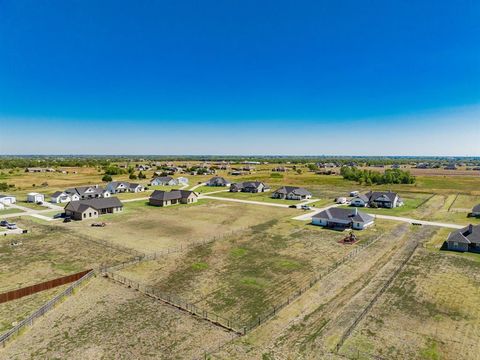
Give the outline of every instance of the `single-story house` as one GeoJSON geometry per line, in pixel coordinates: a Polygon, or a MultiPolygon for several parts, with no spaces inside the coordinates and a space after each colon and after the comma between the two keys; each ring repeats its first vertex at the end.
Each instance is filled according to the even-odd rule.
{"type": "Polygon", "coordinates": [[[3,203],[5,205],[15,204],[16,202],[16,198],[15,196],[5,195],[0,195],[0,203],[3,203]]]}
{"type": "Polygon", "coordinates": [[[177,180],[179,184],[184,185],[188,185],[189,183],[189,179],[185,177],[178,177],[177,180]]]}
{"type": "Polygon", "coordinates": [[[198,201],[198,194],[192,191],[184,190],[172,190],[168,192],[159,190],[155,190],[152,194],[149,199],[149,204],[154,206],[158,206],[162,207],[181,203],[184,204],[188,204],[193,203],[198,201]]]}
{"type": "Polygon", "coordinates": [[[141,185],[137,183],[123,182],[114,181],[107,184],[107,189],[111,194],[129,192],[139,192],[144,191],[144,187],[141,185]]]}
{"type": "Polygon", "coordinates": [[[150,166],[146,165],[137,165],[136,168],[137,171],[146,171],[150,169],[150,166]]]}
{"type": "Polygon", "coordinates": [[[85,186],[65,189],[65,193],[71,196],[72,201],[76,201],[85,199],[100,198],[105,198],[110,197],[111,193],[107,190],[97,185],[91,186],[85,186]]]}
{"type": "Polygon", "coordinates": [[[39,193],[33,192],[27,194],[27,198],[26,201],[28,202],[35,203],[40,202],[44,202],[44,195],[39,193]]]}
{"type": "Polygon", "coordinates": [[[178,181],[172,177],[170,176],[165,176],[161,177],[156,177],[150,181],[150,185],[153,186],[173,186],[178,185],[178,181]]]}
{"type": "Polygon", "coordinates": [[[471,216],[476,217],[480,217],[480,204],[477,205],[472,208],[471,216]]]}
{"type": "Polygon", "coordinates": [[[123,211],[123,205],[121,201],[116,197],[110,197],[106,198],[97,198],[84,200],[74,201],[70,201],[65,208],[65,216],[68,216],[75,220],[81,220],[97,218],[101,215],[108,214],[114,214],[123,211]]]}
{"type": "Polygon", "coordinates": [[[272,198],[292,200],[300,200],[309,199],[313,196],[312,195],[309,191],[304,188],[299,187],[287,186],[283,186],[272,193],[272,198]]]}
{"type": "Polygon", "coordinates": [[[73,201],[69,202],[65,207],[65,215],[73,219],[78,220],[82,220],[92,218],[96,218],[103,214],[112,214],[117,213],[123,211],[123,205],[120,200],[116,197],[109,197],[107,198],[94,198],[85,200],[73,201]]]}
{"type": "Polygon", "coordinates": [[[451,232],[447,240],[447,247],[449,250],[465,252],[473,252],[480,253],[480,225],[475,225],[470,224],[467,227],[451,232]]]}
{"type": "Polygon", "coordinates": [[[225,179],[225,178],[217,176],[213,177],[209,180],[206,183],[207,186],[230,186],[230,182],[225,179]]]}
{"type": "Polygon", "coordinates": [[[373,192],[371,191],[365,194],[361,194],[352,199],[351,204],[353,206],[360,207],[364,207],[368,206],[370,207],[389,208],[393,208],[404,205],[402,199],[398,195],[398,194],[390,191],[386,192],[373,192]]]}
{"type": "Polygon", "coordinates": [[[265,192],[270,190],[270,187],[262,182],[258,181],[254,181],[252,182],[245,182],[235,183],[231,184],[230,189],[231,192],[245,192],[254,193],[265,192]]]}
{"type": "Polygon", "coordinates": [[[312,224],[317,225],[336,230],[343,230],[349,228],[361,230],[373,224],[374,222],[374,217],[368,214],[362,212],[357,209],[330,208],[315,214],[312,218],[312,224]]]}
{"type": "MultiPolygon", "coordinates": [[[[54,203],[66,203],[72,201],[72,197],[68,194],[64,192],[60,191],[56,191],[58,192],[53,193],[51,197],[51,202],[54,203]]],[[[78,200],[79,200],[79,198],[75,199],[78,200]]]]}

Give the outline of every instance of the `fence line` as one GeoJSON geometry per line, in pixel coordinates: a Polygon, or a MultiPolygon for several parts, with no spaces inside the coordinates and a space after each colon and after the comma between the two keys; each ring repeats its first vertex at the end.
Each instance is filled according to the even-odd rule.
{"type": "Polygon", "coordinates": [[[298,288],[282,302],[274,306],[268,311],[250,323],[243,327],[243,335],[264,323],[293,301],[315,285],[315,284],[338,268],[342,264],[355,257],[361,252],[382,237],[382,234],[359,245],[353,250],[342,258],[338,260],[324,271],[314,276],[303,285],[298,288]]]}
{"type": "Polygon", "coordinates": [[[232,331],[238,334],[243,334],[242,327],[238,324],[213,312],[202,309],[191,303],[177,296],[165,293],[151,286],[148,286],[111,272],[105,272],[104,275],[113,280],[139,291],[144,294],[168,304],[197,316],[214,324],[230,331],[232,331]]]}
{"type": "Polygon", "coordinates": [[[406,257],[395,270],[378,292],[367,305],[364,309],[355,320],[347,329],[343,334],[340,339],[336,346],[336,352],[338,352],[344,343],[346,339],[350,336],[352,332],[358,324],[366,315],[377,301],[379,298],[387,289],[414,254],[419,245],[419,241],[415,241],[411,250],[410,248],[408,254],[406,257]]]}
{"type": "Polygon", "coordinates": [[[81,285],[85,281],[93,276],[96,273],[92,270],[76,281],[61,293],[56,296],[47,302],[41,307],[33,313],[27,318],[18,323],[18,324],[8,331],[0,336],[0,345],[5,347],[7,341],[17,334],[27,326],[31,326],[37,318],[39,318],[45,314],[66,297],[70,295],[74,292],[74,289],[81,285]]]}
{"type": "Polygon", "coordinates": [[[210,238],[199,240],[195,240],[191,241],[186,244],[171,248],[167,248],[163,250],[151,253],[144,253],[140,255],[135,256],[126,261],[116,265],[108,266],[109,265],[103,266],[99,269],[101,273],[112,272],[117,271],[129,266],[145,261],[154,260],[167,256],[171,254],[178,253],[192,248],[197,246],[204,245],[211,243],[215,241],[223,239],[229,236],[235,235],[250,230],[250,227],[245,227],[227,232],[220,235],[214,236],[210,238]]]}
{"type": "Polygon", "coordinates": [[[33,285],[14,290],[4,293],[0,294],[0,304],[6,302],[14,300],[37,293],[46,290],[50,289],[66,284],[73,282],[81,278],[93,269],[89,269],[84,271],[54,279],[33,285]]]}

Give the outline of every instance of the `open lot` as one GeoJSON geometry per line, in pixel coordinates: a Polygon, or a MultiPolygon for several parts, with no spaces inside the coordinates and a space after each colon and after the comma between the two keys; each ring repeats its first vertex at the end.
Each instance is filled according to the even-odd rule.
{"type": "MultiPolygon", "coordinates": [[[[185,253],[177,254],[155,261],[144,262],[120,271],[120,275],[147,285],[151,285],[165,293],[179,296],[203,309],[213,312],[238,324],[248,324],[293,293],[297,288],[304,286],[316,274],[323,271],[349,252],[357,245],[343,245],[338,242],[345,237],[346,233],[329,231],[302,222],[290,221],[281,222],[275,219],[251,227],[250,231],[228,237],[209,244],[195,247],[185,253]]],[[[396,224],[379,221],[375,226],[358,234],[361,241],[376,238],[396,224]]]]}
{"type": "Polygon", "coordinates": [[[214,201],[200,200],[199,202],[189,205],[178,205],[167,207],[160,207],[150,206],[144,201],[138,201],[126,203],[122,214],[102,216],[99,220],[107,222],[107,226],[103,228],[96,228],[89,226],[97,220],[74,222],[62,225],[80,234],[84,234],[90,237],[104,240],[144,252],[153,252],[167,248],[171,248],[188,244],[193,241],[199,241],[257,224],[261,222],[276,218],[280,218],[295,214],[295,210],[287,209],[267,209],[258,206],[214,201]]]}
{"type": "Polygon", "coordinates": [[[60,294],[70,284],[68,284],[47,290],[28,296],[12,301],[0,304],[0,333],[4,333],[13,327],[17,323],[26,318],[48,301],[58,294],[60,294]]]}
{"type": "Polygon", "coordinates": [[[21,336],[13,341],[4,349],[0,349],[0,357],[7,359],[23,359],[27,358],[56,359],[64,358],[73,359],[135,359],[139,358],[158,359],[171,359],[200,358],[206,349],[214,347],[231,338],[231,334],[209,323],[191,316],[184,312],[163,304],[138,292],[101,278],[94,278],[80,288],[76,294],[68,298],[36,323],[33,329],[29,329],[21,336]]]}
{"type": "Polygon", "coordinates": [[[34,221],[26,217],[12,219],[22,228],[30,230],[28,234],[14,235],[0,237],[0,292],[4,292],[34,284],[102,265],[124,261],[132,256],[131,252],[124,251],[120,248],[110,247],[99,241],[77,233],[63,226],[44,222],[40,220],[34,221]],[[10,246],[11,240],[20,240],[23,244],[19,246],[10,246]]]}
{"type": "Polygon", "coordinates": [[[408,358],[423,359],[473,359],[479,352],[478,336],[480,332],[480,305],[478,301],[480,297],[480,262],[459,256],[453,256],[449,254],[422,250],[417,253],[354,333],[341,350],[341,354],[357,359],[357,353],[366,354],[359,358],[368,359],[368,355],[394,359],[408,358]]]}

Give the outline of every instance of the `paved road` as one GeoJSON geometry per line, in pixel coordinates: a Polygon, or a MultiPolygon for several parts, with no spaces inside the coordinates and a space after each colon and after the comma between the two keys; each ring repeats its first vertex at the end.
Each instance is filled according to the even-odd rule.
{"type": "Polygon", "coordinates": [[[290,206],[287,204],[283,204],[264,202],[254,201],[248,200],[236,199],[232,198],[220,197],[210,196],[205,194],[204,196],[203,194],[199,196],[202,198],[216,200],[223,201],[236,202],[241,203],[258,205],[269,206],[287,208],[290,206]]]}
{"type": "Polygon", "coordinates": [[[395,221],[406,222],[411,224],[415,223],[424,225],[428,225],[449,228],[456,229],[460,229],[465,227],[467,225],[448,224],[450,223],[437,222],[427,221],[395,216],[384,215],[374,214],[370,214],[370,215],[380,219],[383,219],[395,221]]]}
{"type": "Polygon", "coordinates": [[[303,221],[307,221],[311,220],[312,217],[318,213],[327,209],[337,207],[341,205],[342,204],[334,204],[321,208],[315,209],[314,211],[302,214],[291,219],[303,221]]]}
{"type": "Polygon", "coordinates": [[[207,184],[205,183],[202,183],[198,184],[194,186],[189,189],[191,191],[193,191],[199,187],[204,186],[207,184]]]}
{"type": "MultiPolygon", "coordinates": [[[[368,214],[376,218],[394,221],[404,222],[412,224],[414,223],[423,225],[427,225],[447,228],[456,229],[461,229],[467,225],[462,225],[446,223],[421,220],[403,217],[386,215],[374,214],[368,214]]],[[[331,208],[340,206],[342,204],[335,204],[328,206],[321,209],[317,209],[314,211],[292,218],[296,220],[309,221],[316,214],[324,210],[331,208]]]]}

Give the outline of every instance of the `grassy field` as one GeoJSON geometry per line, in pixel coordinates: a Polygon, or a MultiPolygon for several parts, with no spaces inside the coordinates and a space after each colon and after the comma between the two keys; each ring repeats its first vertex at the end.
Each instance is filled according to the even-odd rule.
{"type": "Polygon", "coordinates": [[[12,301],[0,304],[0,333],[3,333],[12,328],[17,323],[26,318],[44,304],[58,294],[60,294],[70,284],[66,284],[52,289],[47,290],[28,296],[12,301]]]}
{"type": "Polygon", "coordinates": [[[179,205],[167,207],[158,207],[150,206],[144,201],[126,203],[123,214],[102,216],[101,220],[106,222],[107,226],[103,228],[90,227],[91,223],[99,220],[75,222],[61,225],[79,234],[84,234],[89,236],[132,248],[142,252],[152,252],[187,244],[193,241],[206,239],[253,225],[263,221],[295,214],[295,210],[285,209],[267,209],[258,206],[233,203],[226,203],[215,201],[200,200],[199,202],[189,205],[179,205]]]}
{"type": "Polygon", "coordinates": [[[17,235],[11,235],[0,238],[0,292],[3,292],[31,285],[105,264],[116,263],[130,258],[132,254],[115,248],[106,246],[97,240],[91,239],[84,235],[75,232],[63,226],[40,221],[33,221],[26,217],[11,219],[21,227],[29,230],[29,234],[17,235]],[[10,242],[15,239],[23,241],[21,246],[11,247],[10,242]]]}
{"type": "Polygon", "coordinates": [[[227,192],[217,193],[212,196],[238,199],[252,201],[266,202],[284,204],[292,205],[301,202],[293,200],[275,199],[271,198],[273,192],[269,191],[271,192],[255,193],[233,192],[227,192]]]}
{"type": "Polygon", "coordinates": [[[480,262],[465,258],[438,252],[430,252],[423,250],[417,253],[343,347],[340,353],[348,357],[357,359],[357,353],[364,354],[360,359],[367,359],[378,356],[394,359],[473,359],[480,350],[475,334],[480,334],[480,305],[478,301],[480,297],[480,262]]]}
{"type": "Polygon", "coordinates": [[[6,208],[2,210],[0,210],[0,216],[3,215],[19,213],[25,212],[23,210],[15,208],[6,208]]]}
{"type": "MultiPolygon", "coordinates": [[[[155,261],[145,262],[118,272],[123,276],[153,286],[166,293],[177,295],[205,309],[216,313],[237,323],[246,324],[281,302],[297,288],[306,284],[314,274],[324,270],[350,251],[355,245],[343,245],[339,243],[346,233],[330,231],[296,221],[279,221],[275,219],[253,226],[249,232],[236,235],[206,245],[198,246],[185,253],[178,254],[155,261]]],[[[378,221],[375,226],[359,234],[361,241],[377,237],[396,224],[378,221]]]]}
{"type": "Polygon", "coordinates": [[[202,358],[204,349],[217,346],[231,337],[229,333],[215,326],[141,294],[135,291],[101,278],[94,278],[78,290],[76,294],[68,298],[35,324],[33,329],[29,329],[20,337],[9,343],[5,349],[0,349],[0,358],[18,360],[27,358],[36,359],[154,359],[202,358]]]}

